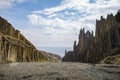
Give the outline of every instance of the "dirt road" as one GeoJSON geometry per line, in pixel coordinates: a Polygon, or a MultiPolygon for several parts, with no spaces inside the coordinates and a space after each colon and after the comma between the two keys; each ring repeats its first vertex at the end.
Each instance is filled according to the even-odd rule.
{"type": "Polygon", "coordinates": [[[64,63],[60,62],[57,63],[53,62],[33,62],[27,63],[29,62],[24,62],[22,63],[18,63],[4,64],[0,64],[0,80],[120,80],[120,66],[114,65],[115,66],[111,65],[109,65],[103,64],[105,65],[97,64],[96,65],[81,63],[74,63],[70,62],[68,63],[62,62],[64,63]]]}

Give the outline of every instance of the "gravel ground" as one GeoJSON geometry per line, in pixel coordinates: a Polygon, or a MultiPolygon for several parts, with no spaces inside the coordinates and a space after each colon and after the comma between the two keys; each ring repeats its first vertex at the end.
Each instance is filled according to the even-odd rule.
{"type": "Polygon", "coordinates": [[[0,80],[120,80],[120,64],[119,66],[117,65],[98,64],[92,65],[93,64],[77,63],[67,62],[69,63],[63,62],[55,62],[57,63],[53,62],[24,62],[22,63],[18,63],[4,64],[0,64],[0,80]]]}

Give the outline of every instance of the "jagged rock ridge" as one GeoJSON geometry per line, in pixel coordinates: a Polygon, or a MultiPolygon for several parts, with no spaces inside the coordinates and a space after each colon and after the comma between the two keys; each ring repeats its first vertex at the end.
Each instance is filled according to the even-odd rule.
{"type": "Polygon", "coordinates": [[[76,41],[74,42],[73,51],[69,52],[69,51],[65,53],[65,55],[62,60],[65,61],[70,62],[68,61],[79,62],[84,62],[97,63],[104,58],[108,56],[116,55],[116,54],[120,53],[120,27],[118,23],[116,22],[115,18],[116,17],[112,15],[114,14],[110,14],[109,16],[108,14],[106,20],[102,15],[100,20],[96,20],[96,29],[95,36],[93,36],[93,32],[91,33],[88,31],[85,33],[84,29],[81,29],[80,32],[78,44],[76,44],[76,41]]]}
{"type": "Polygon", "coordinates": [[[15,28],[13,28],[11,24],[6,21],[8,20],[6,20],[1,17],[0,18],[0,63],[13,62],[24,62],[39,61],[56,61],[60,59],[61,58],[57,55],[51,54],[44,51],[37,50],[33,44],[29,41],[21,34],[19,30],[15,30],[15,28]]]}

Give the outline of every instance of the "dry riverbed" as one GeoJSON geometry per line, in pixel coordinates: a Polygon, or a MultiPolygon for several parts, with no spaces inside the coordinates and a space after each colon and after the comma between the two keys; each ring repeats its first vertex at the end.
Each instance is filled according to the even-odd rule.
{"type": "Polygon", "coordinates": [[[76,63],[68,62],[70,63],[62,62],[64,63],[60,62],[57,63],[53,62],[28,62],[30,63],[26,62],[22,62],[24,63],[18,63],[4,64],[0,64],[0,80],[120,80],[120,66],[116,65],[109,65],[103,64],[105,65],[99,64],[94,65],[90,64],[80,63],[76,63]]]}

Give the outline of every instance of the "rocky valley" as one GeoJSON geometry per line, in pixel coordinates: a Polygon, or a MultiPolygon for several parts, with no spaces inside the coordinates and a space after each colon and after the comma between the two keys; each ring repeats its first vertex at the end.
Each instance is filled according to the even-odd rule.
{"type": "Polygon", "coordinates": [[[120,30],[120,26],[119,22],[117,22],[115,17],[113,14],[109,14],[105,20],[102,16],[100,20],[96,20],[96,26],[95,37],[93,32],[87,31],[85,32],[84,28],[80,30],[79,39],[78,43],[75,40],[73,47],[73,51],[65,51],[65,55],[62,59],[63,62],[59,62],[61,61],[61,57],[58,55],[36,49],[36,48],[26,37],[21,34],[19,30],[17,30],[6,20],[1,17],[0,18],[0,80],[120,80],[120,30]],[[101,63],[103,64],[98,64],[101,63]]]}

